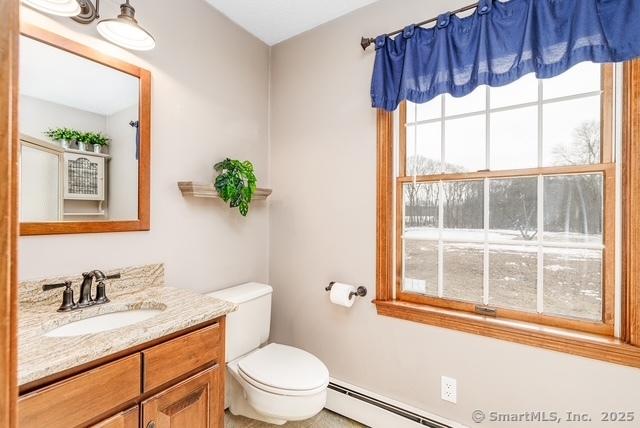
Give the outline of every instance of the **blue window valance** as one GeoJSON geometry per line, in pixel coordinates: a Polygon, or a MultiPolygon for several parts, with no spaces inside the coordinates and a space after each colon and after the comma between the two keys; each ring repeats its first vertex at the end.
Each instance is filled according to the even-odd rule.
{"type": "Polygon", "coordinates": [[[579,62],[588,61],[600,63],[624,61],[640,56],[640,0],[480,0],[474,14],[461,18],[449,13],[440,14],[434,28],[423,28],[412,25],[406,27],[403,32],[394,38],[383,35],[375,39],[376,54],[371,91],[373,107],[393,111],[404,100],[423,104],[444,92],[459,98],[471,92],[479,85],[500,86],[508,84],[533,71],[538,78],[549,78],[559,75],[579,62]]]}

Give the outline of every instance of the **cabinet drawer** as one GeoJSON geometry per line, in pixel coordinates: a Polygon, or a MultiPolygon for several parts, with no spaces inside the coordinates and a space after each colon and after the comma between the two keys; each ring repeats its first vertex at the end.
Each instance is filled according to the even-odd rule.
{"type": "Polygon", "coordinates": [[[136,354],[105,365],[21,397],[18,403],[19,427],[27,427],[68,428],[85,424],[97,416],[104,414],[128,401],[135,399],[140,395],[140,381],[141,361],[140,354],[136,354]]]}
{"type": "Polygon", "coordinates": [[[218,322],[210,326],[143,351],[143,392],[147,392],[183,375],[215,362],[224,357],[221,353],[221,330],[220,323],[218,322]]]}
{"type": "Polygon", "coordinates": [[[125,411],[119,413],[97,424],[92,426],[91,428],[139,428],[139,410],[137,405],[125,411]]]}

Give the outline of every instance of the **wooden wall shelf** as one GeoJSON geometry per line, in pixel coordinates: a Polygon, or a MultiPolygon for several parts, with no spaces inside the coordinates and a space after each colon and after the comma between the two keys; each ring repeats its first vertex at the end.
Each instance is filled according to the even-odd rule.
{"type": "MultiPolygon", "coordinates": [[[[204,198],[220,198],[215,188],[213,183],[197,183],[189,181],[178,182],[178,186],[183,196],[188,196],[204,198]]],[[[256,200],[265,199],[272,193],[272,189],[262,188],[257,188],[253,195],[252,199],[256,200]]]]}

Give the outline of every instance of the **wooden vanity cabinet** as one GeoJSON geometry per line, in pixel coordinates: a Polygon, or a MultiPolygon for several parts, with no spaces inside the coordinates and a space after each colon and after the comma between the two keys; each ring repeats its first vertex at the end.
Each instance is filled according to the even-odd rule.
{"type": "Polygon", "coordinates": [[[104,428],[222,428],[224,424],[224,392],[225,388],[224,337],[225,318],[223,317],[199,328],[164,340],[159,339],[148,345],[120,353],[111,361],[66,376],[20,396],[18,404],[19,428],[62,428],[81,427],[104,428]]]}
{"type": "Polygon", "coordinates": [[[220,377],[221,367],[217,365],[157,394],[141,404],[143,419],[142,427],[169,428],[179,428],[183,427],[196,428],[205,428],[215,426],[223,426],[224,403],[217,398],[225,392],[220,389],[222,383],[220,377]]]}

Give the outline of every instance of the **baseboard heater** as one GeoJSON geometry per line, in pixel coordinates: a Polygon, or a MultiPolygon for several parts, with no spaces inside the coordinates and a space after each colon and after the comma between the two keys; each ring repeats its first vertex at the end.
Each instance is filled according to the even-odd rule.
{"type": "MultiPolygon", "coordinates": [[[[387,412],[405,419],[409,422],[432,428],[453,428],[452,426],[418,414],[389,403],[383,401],[366,394],[354,390],[347,387],[330,382],[328,386],[329,389],[339,394],[342,394],[352,399],[358,400],[387,412]]],[[[344,416],[350,417],[354,418],[350,415],[346,414],[344,416]]],[[[332,410],[330,406],[326,406],[331,410],[332,410]]]]}

